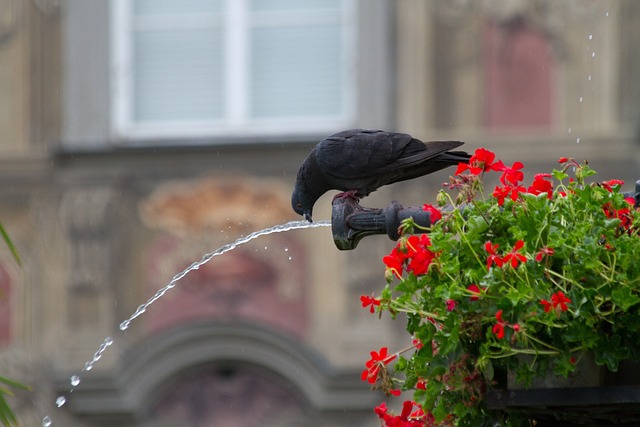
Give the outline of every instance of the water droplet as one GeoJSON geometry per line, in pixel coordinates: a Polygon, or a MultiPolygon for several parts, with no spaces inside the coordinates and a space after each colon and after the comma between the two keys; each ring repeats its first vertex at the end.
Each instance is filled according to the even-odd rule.
{"type": "Polygon", "coordinates": [[[86,371],[91,371],[93,368],[93,363],[89,362],[86,362],[83,370],[86,371]]]}
{"type": "Polygon", "coordinates": [[[66,398],[65,397],[61,395],[62,396],[58,396],[56,400],[56,406],[59,408],[63,406],[66,402],[66,398]]]}
{"type": "Polygon", "coordinates": [[[80,377],[76,375],[74,375],[70,377],[70,383],[73,387],[77,387],[80,383],[80,377]]]}
{"type": "Polygon", "coordinates": [[[121,323],[120,322],[119,328],[121,331],[125,331],[129,326],[130,325],[130,321],[128,320],[126,320],[121,323]]]}
{"type": "Polygon", "coordinates": [[[572,128],[570,126],[568,129],[568,133],[571,133],[572,132],[572,128]]]}
{"type": "Polygon", "coordinates": [[[107,336],[104,341],[104,344],[107,346],[111,346],[114,342],[113,338],[111,336],[107,336]]]}
{"type": "Polygon", "coordinates": [[[291,255],[290,257],[289,255],[288,260],[291,261],[292,259],[291,255]]]}
{"type": "Polygon", "coordinates": [[[609,12],[605,12],[607,13],[604,15],[608,17],[609,16],[609,12]]]}
{"type": "Polygon", "coordinates": [[[582,103],[583,101],[583,97],[579,97],[579,102],[582,103]]]}
{"type": "Polygon", "coordinates": [[[589,40],[592,40],[593,39],[593,35],[591,33],[588,37],[589,40]]]}
{"type": "Polygon", "coordinates": [[[580,138],[579,136],[576,140],[576,143],[579,144],[580,142],[580,138]]]}
{"type": "Polygon", "coordinates": [[[42,421],[42,427],[50,427],[52,424],[52,420],[49,416],[45,416],[42,421]]]}
{"type": "Polygon", "coordinates": [[[289,248],[288,250],[288,247],[285,247],[284,250],[286,252],[288,252],[289,248]]]}
{"type": "Polygon", "coordinates": [[[596,55],[596,52],[592,52],[591,56],[592,56],[593,59],[596,55]]]}
{"type": "Polygon", "coordinates": [[[592,80],[592,76],[590,74],[588,77],[589,82],[590,81],[592,80]]]}
{"type": "Polygon", "coordinates": [[[267,250],[268,248],[268,246],[266,246],[265,245],[264,250],[267,250]]]}

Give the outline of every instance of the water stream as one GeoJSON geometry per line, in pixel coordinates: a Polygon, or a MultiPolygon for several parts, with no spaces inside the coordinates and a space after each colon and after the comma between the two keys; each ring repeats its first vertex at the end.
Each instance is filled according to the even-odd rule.
{"type": "MultiPolygon", "coordinates": [[[[121,332],[126,331],[132,322],[146,311],[148,307],[177,285],[178,282],[190,272],[198,269],[215,257],[230,251],[261,236],[293,230],[299,229],[325,227],[331,226],[331,222],[327,220],[310,223],[307,221],[292,221],[282,224],[266,228],[249,234],[206,254],[198,261],[194,262],[182,271],[176,274],[167,285],[160,289],[144,303],[140,305],[130,317],[120,323],[119,328],[121,332]]],[[[69,379],[71,387],[68,393],[71,393],[80,385],[82,373],[92,370],[94,366],[101,358],[104,352],[113,344],[114,340],[111,336],[107,336],[99,346],[92,358],[85,363],[83,369],[77,374],[72,375],[69,379]]],[[[56,398],[55,404],[58,408],[62,407],[67,401],[67,397],[61,395],[56,398]]],[[[53,425],[53,419],[48,415],[42,419],[42,427],[49,427],[53,425]]]]}

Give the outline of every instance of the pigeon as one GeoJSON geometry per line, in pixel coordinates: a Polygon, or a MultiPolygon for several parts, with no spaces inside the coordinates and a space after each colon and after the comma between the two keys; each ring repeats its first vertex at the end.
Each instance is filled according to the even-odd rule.
{"type": "Polygon", "coordinates": [[[459,141],[423,142],[405,133],[388,132],[380,130],[350,129],[340,132],[321,140],[312,150],[299,169],[292,197],[292,209],[311,223],[314,203],[328,190],[338,190],[343,192],[334,197],[351,197],[359,200],[382,186],[422,176],[462,162],[468,162],[471,155],[462,151],[448,151],[465,144],[459,141]]]}

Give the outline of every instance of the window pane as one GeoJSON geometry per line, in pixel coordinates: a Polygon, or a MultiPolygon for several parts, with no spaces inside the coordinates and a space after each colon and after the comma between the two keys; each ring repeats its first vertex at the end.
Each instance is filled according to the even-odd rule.
{"type": "Polygon", "coordinates": [[[130,123],[148,132],[156,128],[161,132],[179,128],[189,123],[207,128],[245,129],[249,127],[271,126],[269,119],[281,124],[283,119],[308,119],[310,123],[343,118],[349,106],[345,105],[345,52],[344,0],[133,0],[129,51],[131,68],[127,93],[130,123]]]}
{"type": "Polygon", "coordinates": [[[224,107],[224,77],[222,55],[222,34],[220,30],[174,31],[149,31],[137,33],[135,37],[134,50],[134,120],[138,122],[146,121],[215,119],[222,116],[224,107]]]}
{"type": "Polygon", "coordinates": [[[251,9],[255,11],[283,10],[287,11],[305,9],[338,9],[341,3],[341,0],[251,0],[251,9]]]}
{"type": "Polygon", "coordinates": [[[261,118],[290,116],[294,117],[315,116],[335,116],[341,113],[341,88],[342,84],[341,39],[339,26],[327,27],[286,27],[282,28],[272,27],[254,29],[251,36],[251,53],[252,67],[251,72],[252,116],[261,118]]]}
{"type": "Polygon", "coordinates": [[[136,0],[134,3],[134,13],[137,15],[156,15],[165,14],[169,15],[201,13],[220,13],[222,10],[222,0],[136,0]]]}

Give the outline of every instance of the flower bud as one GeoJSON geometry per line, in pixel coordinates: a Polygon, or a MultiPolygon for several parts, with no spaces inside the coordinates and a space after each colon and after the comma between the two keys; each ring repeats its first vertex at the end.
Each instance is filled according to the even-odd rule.
{"type": "Polygon", "coordinates": [[[448,198],[447,197],[447,193],[442,190],[440,190],[437,195],[436,200],[437,204],[439,207],[443,207],[446,206],[448,198]]]}

